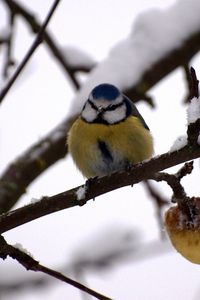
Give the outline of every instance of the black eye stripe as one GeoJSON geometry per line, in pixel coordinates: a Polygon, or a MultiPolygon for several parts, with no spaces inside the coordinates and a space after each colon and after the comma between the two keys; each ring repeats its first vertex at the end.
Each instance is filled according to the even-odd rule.
{"type": "Polygon", "coordinates": [[[92,101],[88,100],[88,102],[93,109],[98,110],[97,106],[95,106],[95,105],[92,101]]]}
{"type": "MultiPolygon", "coordinates": [[[[119,107],[123,106],[124,104],[124,102],[121,102],[117,104],[112,104],[104,108],[101,109],[104,111],[112,111],[119,107]]],[[[88,100],[88,102],[92,108],[98,111],[98,108],[92,101],[88,100]]]]}
{"type": "Polygon", "coordinates": [[[112,111],[119,107],[123,106],[125,104],[123,102],[119,102],[121,103],[110,105],[104,110],[111,111],[112,111]]]}

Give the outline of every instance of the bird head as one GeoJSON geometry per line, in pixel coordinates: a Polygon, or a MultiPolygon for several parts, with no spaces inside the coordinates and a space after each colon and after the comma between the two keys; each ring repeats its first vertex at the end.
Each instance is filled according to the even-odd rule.
{"type": "Polygon", "coordinates": [[[114,124],[119,122],[125,119],[127,115],[127,107],[126,102],[124,98],[124,95],[120,92],[118,88],[113,85],[106,83],[97,86],[92,90],[83,108],[81,116],[86,122],[91,123],[97,123],[114,124]]]}

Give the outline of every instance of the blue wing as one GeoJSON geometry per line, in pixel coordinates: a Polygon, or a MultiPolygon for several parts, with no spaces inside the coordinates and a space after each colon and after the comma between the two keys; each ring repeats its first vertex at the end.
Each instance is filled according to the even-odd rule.
{"type": "Polygon", "coordinates": [[[148,130],[150,130],[142,116],[139,112],[135,105],[134,104],[127,96],[123,95],[125,103],[126,103],[127,109],[127,116],[133,115],[134,116],[140,119],[144,127],[148,130]]]}

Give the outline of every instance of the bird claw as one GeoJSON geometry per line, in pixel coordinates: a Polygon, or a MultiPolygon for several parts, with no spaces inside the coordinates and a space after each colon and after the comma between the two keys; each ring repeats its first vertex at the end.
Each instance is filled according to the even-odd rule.
{"type": "Polygon", "coordinates": [[[133,167],[133,163],[127,162],[126,166],[125,167],[125,171],[129,173],[132,169],[133,167]]]}

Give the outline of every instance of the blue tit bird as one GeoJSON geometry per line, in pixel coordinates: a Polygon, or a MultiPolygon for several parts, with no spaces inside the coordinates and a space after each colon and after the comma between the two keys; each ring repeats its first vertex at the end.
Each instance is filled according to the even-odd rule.
{"type": "Polygon", "coordinates": [[[80,116],[73,124],[68,134],[68,148],[76,165],[85,177],[90,178],[98,176],[99,177],[110,174],[113,172],[125,169],[128,165],[140,162],[151,157],[153,153],[153,141],[152,136],[147,125],[134,104],[116,87],[113,85],[105,83],[97,86],[93,89],[84,105],[80,116]]]}

